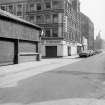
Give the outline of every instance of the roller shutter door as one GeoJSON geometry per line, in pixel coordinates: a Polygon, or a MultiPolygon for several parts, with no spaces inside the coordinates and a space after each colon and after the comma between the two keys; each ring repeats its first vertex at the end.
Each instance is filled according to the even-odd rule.
{"type": "Polygon", "coordinates": [[[46,46],[46,57],[57,57],[57,46],[46,46]]]}
{"type": "Polygon", "coordinates": [[[14,64],[14,42],[5,40],[0,40],[0,65],[3,65],[14,64]]]}
{"type": "Polygon", "coordinates": [[[19,46],[19,54],[20,52],[19,62],[26,62],[35,61],[36,59],[36,53],[35,55],[36,51],[36,44],[31,42],[24,41],[20,41],[19,46]]]}

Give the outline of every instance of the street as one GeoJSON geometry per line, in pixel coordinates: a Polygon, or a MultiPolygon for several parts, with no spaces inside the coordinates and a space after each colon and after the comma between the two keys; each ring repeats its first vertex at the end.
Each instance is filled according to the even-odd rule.
{"type": "MultiPolygon", "coordinates": [[[[0,104],[3,105],[8,105],[5,103],[16,103],[12,105],[14,105],[17,103],[21,103],[16,105],[18,105],[35,103],[42,102],[68,99],[78,99],[76,98],[83,99],[105,99],[105,53],[100,53],[102,54],[92,56],[87,58],[82,58],[84,59],[78,58],[72,60],[76,60],[76,62],[70,63],[70,65],[68,61],[71,59],[66,58],[62,58],[65,62],[66,64],[64,65],[63,64],[64,62],[61,63],[63,66],[62,67],[58,66],[57,68],[53,68],[53,70],[49,70],[45,72],[34,75],[35,70],[30,73],[32,73],[31,76],[27,76],[25,79],[24,76],[26,75],[22,72],[18,75],[24,78],[20,79],[16,80],[17,77],[16,76],[18,73],[7,74],[0,77],[0,80],[2,80],[6,81],[6,78],[10,78],[8,82],[11,84],[9,85],[0,85],[0,104]],[[13,80],[16,82],[11,81],[13,82],[11,83],[10,81],[13,80]],[[9,77],[6,76],[9,75],[9,77]]],[[[59,65],[60,63],[61,62],[54,62],[56,63],[52,64],[53,66],[58,64],[59,65]]],[[[47,63],[46,69],[47,68],[50,67],[47,63]]]]}

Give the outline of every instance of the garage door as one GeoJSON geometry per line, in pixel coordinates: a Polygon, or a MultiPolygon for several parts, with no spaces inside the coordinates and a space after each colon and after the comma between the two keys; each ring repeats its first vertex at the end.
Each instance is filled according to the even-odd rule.
{"type": "Polygon", "coordinates": [[[25,41],[20,41],[19,46],[19,50],[20,54],[21,54],[19,58],[19,62],[29,62],[37,60],[36,59],[36,54],[35,56],[36,50],[36,44],[31,42],[25,41]]]}
{"type": "Polygon", "coordinates": [[[14,42],[10,41],[2,40],[0,40],[0,65],[3,65],[14,64],[14,42]]]}
{"type": "Polygon", "coordinates": [[[46,46],[46,57],[57,57],[57,46],[46,46]]]}

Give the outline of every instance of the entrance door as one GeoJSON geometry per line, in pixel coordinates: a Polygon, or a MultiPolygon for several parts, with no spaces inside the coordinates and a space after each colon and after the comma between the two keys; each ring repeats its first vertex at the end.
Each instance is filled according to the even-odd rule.
{"type": "Polygon", "coordinates": [[[57,46],[46,46],[46,57],[57,57],[57,46]]]}
{"type": "Polygon", "coordinates": [[[2,40],[1,38],[0,43],[0,65],[3,65],[14,64],[14,42],[12,41],[2,39],[4,40],[2,40]]]}
{"type": "Polygon", "coordinates": [[[68,56],[71,56],[71,47],[68,47],[68,56]]]}

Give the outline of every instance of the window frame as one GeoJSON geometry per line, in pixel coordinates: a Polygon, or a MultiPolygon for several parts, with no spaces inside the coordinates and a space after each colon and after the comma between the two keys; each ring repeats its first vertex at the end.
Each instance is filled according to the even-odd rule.
{"type": "Polygon", "coordinates": [[[37,11],[41,11],[42,10],[42,6],[41,3],[37,3],[36,5],[36,9],[37,11]],[[38,9],[39,7],[37,6],[40,6],[40,9],[38,9]]]}
{"type": "Polygon", "coordinates": [[[51,9],[51,2],[45,2],[45,6],[45,9],[51,9]],[[46,4],[50,4],[48,5],[46,5],[46,4]],[[48,6],[48,7],[47,8],[47,6],[48,6]]]}
{"type": "Polygon", "coordinates": [[[52,37],[58,37],[58,30],[59,29],[56,28],[52,29],[52,37]],[[57,35],[54,35],[55,34],[57,35]]]}

